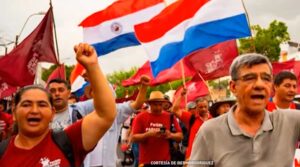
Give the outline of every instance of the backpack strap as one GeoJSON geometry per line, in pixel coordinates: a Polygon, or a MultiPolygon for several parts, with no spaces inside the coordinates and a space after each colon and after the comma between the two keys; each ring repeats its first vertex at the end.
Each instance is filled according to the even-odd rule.
{"type": "MultiPolygon", "coordinates": [[[[187,128],[187,137],[188,135],[187,141],[188,139],[187,143],[189,143],[189,140],[191,128],[193,124],[194,124],[196,119],[195,115],[191,115],[189,122],[189,128],[187,128]]],[[[187,145],[188,147],[188,144],[187,145]]]]}
{"type": "Polygon", "coordinates": [[[300,110],[300,104],[298,103],[294,103],[295,105],[295,109],[300,110]]]}
{"type": "Polygon", "coordinates": [[[190,117],[189,124],[189,130],[191,127],[194,123],[196,119],[195,115],[193,115],[190,117]]]}
{"type": "Polygon", "coordinates": [[[174,116],[171,112],[170,117],[170,132],[173,132],[174,128],[173,130],[174,123],[173,125],[173,118],[174,116]]]}
{"type": "Polygon", "coordinates": [[[72,123],[73,123],[82,118],[82,116],[79,111],[76,105],[72,104],[73,105],[70,105],[72,109],[72,114],[71,112],[72,119],[72,123]]]}
{"type": "Polygon", "coordinates": [[[0,157],[1,159],[4,153],[5,153],[6,149],[8,146],[10,139],[11,138],[8,138],[0,142],[0,157]]]}
{"type": "Polygon", "coordinates": [[[68,160],[70,164],[71,167],[75,167],[75,161],[73,153],[72,145],[65,131],[61,130],[53,130],[52,135],[52,137],[57,146],[58,146],[68,160]]]}

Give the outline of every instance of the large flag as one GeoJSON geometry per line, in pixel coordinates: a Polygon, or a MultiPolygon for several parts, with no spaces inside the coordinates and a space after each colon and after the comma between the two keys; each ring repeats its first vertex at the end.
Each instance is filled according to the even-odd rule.
{"type": "Polygon", "coordinates": [[[15,48],[7,55],[0,58],[0,77],[3,79],[1,84],[8,85],[15,87],[21,87],[26,85],[33,84],[36,72],[38,62],[45,62],[58,63],[56,58],[53,40],[53,16],[51,8],[50,8],[45,16],[41,22],[33,32],[28,36],[15,48]]]}
{"type": "Polygon", "coordinates": [[[157,76],[160,71],[169,68],[182,58],[197,50],[211,46],[218,43],[232,39],[242,38],[251,35],[244,9],[241,0],[179,0],[166,8],[158,15],[148,22],[137,25],[135,27],[136,36],[145,48],[150,60],[152,71],[154,76],[157,76]]]}
{"type": "Polygon", "coordinates": [[[184,61],[176,63],[172,68],[164,70],[155,78],[153,76],[151,72],[150,62],[148,60],[142,67],[138,69],[138,70],[133,76],[126,80],[122,81],[122,85],[125,86],[130,86],[134,85],[139,84],[140,80],[140,78],[142,75],[146,75],[150,77],[151,79],[150,85],[152,86],[157,85],[168,82],[181,79],[183,78],[183,74],[186,77],[191,77],[195,75],[196,73],[192,66],[188,66],[186,62],[184,61]]]}
{"type": "Polygon", "coordinates": [[[106,54],[121,48],[132,46],[140,44],[136,38],[134,32],[134,25],[150,20],[154,16],[156,15],[165,7],[164,0],[118,0],[103,10],[95,13],[91,15],[81,22],[80,24],[83,28],[83,40],[88,43],[94,46],[99,56],[106,54]]]}
{"type": "Polygon", "coordinates": [[[210,47],[205,49],[201,49],[184,58],[190,65],[191,66],[193,66],[196,71],[198,71],[201,76],[206,80],[211,80],[225,76],[229,75],[229,69],[232,62],[234,58],[238,55],[238,51],[235,40],[228,40],[230,41],[223,42],[210,47]]]}

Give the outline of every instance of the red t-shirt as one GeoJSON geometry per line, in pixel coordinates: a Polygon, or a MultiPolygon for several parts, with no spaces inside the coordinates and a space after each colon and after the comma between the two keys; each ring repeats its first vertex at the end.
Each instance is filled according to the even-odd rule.
{"type": "MultiPolygon", "coordinates": [[[[45,138],[36,146],[29,150],[22,149],[15,146],[14,142],[15,136],[11,139],[7,148],[5,152],[0,160],[0,167],[18,167],[22,166],[31,167],[52,167],[56,166],[65,167],[70,167],[69,161],[65,157],[63,153],[60,149],[54,142],[51,136],[51,131],[49,131],[45,138]]],[[[80,120],[68,127],[65,131],[68,136],[73,147],[73,152],[75,160],[75,165],[79,167],[82,163],[87,153],[83,148],[81,130],[82,121],[80,120]]]]}
{"type": "MultiPolygon", "coordinates": [[[[273,101],[269,101],[267,104],[266,109],[270,112],[272,112],[277,109],[277,108],[274,102],[273,101]]],[[[291,102],[289,108],[292,109],[296,109],[296,104],[293,102],[291,102]]]]}
{"type": "Polygon", "coordinates": [[[192,147],[193,142],[196,135],[199,129],[203,123],[203,122],[199,116],[197,116],[196,115],[195,120],[191,127],[189,127],[190,125],[190,121],[192,114],[189,112],[182,112],[180,119],[184,124],[188,130],[190,130],[188,145],[186,152],[186,159],[189,159],[191,153],[192,147]]]}
{"type": "Polygon", "coordinates": [[[13,119],[12,115],[4,112],[2,111],[0,111],[0,120],[3,120],[5,123],[6,124],[3,132],[2,133],[2,137],[0,138],[4,139],[6,138],[8,133],[12,131],[13,119]]]}
{"type": "MultiPolygon", "coordinates": [[[[139,163],[142,164],[150,164],[152,160],[153,161],[166,161],[170,160],[169,144],[169,140],[165,138],[161,137],[160,138],[156,137],[150,137],[139,143],[139,163]]],[[[170,130],[170,113],[166,112],[162,112],[162,114],[155,114],[147,112],[143,112],[139,114],[138,114],[136,118],[134,119],[133,124],[133,134],[140,134],[144,133],[151,128],[157,128],[164,127],[168,130],[170,130]]],[[[176,132],[181,132],[181,129],[178,122],[174,115],[173,119],[174,118],[173,122],[176,130],[176,132]]]]}

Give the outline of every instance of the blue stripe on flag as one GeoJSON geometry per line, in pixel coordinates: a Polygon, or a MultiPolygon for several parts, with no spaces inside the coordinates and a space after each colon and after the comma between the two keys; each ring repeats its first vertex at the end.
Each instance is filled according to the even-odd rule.
{"type": "Polygon", "coordinates": [[[129,33],[123,34],[111,39],[104,42],[92,44],[93,45],[99,57],[100,56],[101,56],[109,53],[118,49],[131,46],[140,45],[140,43],[135,36],[135,33],[133,32],[131,33],[129,33]]]}
{"type": "Polygon", "coordinates": [[[85,87],[89,85],[90,83],[89,82],[85,82],[80,89],[79,89],[74,92],[73,93],[78,97],[82,96],[84,93],[84,91],[85,87]]]}
{"type": "Polygon", "coordinates": [[[167,44],[161,48],[158,59],[152,62],[151,61],[152,72],[155,77],[162,71],[171,67],[178,61],[184,57],[195,51],[199,49],[203,49],[221,42],[233,39],[245,37],[251,35],[251,33],[247,21],[245,14],[241,14],[235,16],[229,17],[225,19],[217,20],[194,26],[187,29],[185,33],[184,40],[167,44]]]}

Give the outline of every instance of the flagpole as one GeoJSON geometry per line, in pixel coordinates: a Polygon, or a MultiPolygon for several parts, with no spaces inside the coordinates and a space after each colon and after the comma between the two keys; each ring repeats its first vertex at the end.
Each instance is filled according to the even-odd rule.
{"type": "Polygon", "coordinates": [[[254,52],[256,52],[255,44],[254,43],[254,39],[252,33],[251,24],[250,23],[250,19],[246,8],[243,0],[241,0],[242,2],[243,8],[244,8],[247,21],[248,25],[250,29],[251,37],[250,36],[251,41],[251,45],[253,46],[251,46],[254,52]]]}
{"type": "MultiPolygon", "coordinates": [[[[185,72],[183,64],[183,60],[181,58],[180,62],[182,75],[183,87],[185,89],[186,89],[185,74],[185,72]]],[[[187,104],[187,97],[188,91],[185,97],[185,107],[187,104]]]]}
{"type": "Polygon", "coordinates": [[[50,9],[52,14],[53,22],[54,33],[55,37],[56,50],[57,54],[56,52],[57,56],[58,64],[60,64],[59,50],[58,45],[57,37],[56,28],[54,16],[52,2],[52,0],[50,0],[50,9]]]}
{"type": "MultiPolygon", "coordinates": [[[[64,63],[63,63],[58,66],[63,66],[64,78],[62,79],[66,80],[66,69],[64,63]]],[[[62,78],[62,76],[59,77],[62,78]]],[[[59,74],[60,74],[60,73],[59,72],[59,74]]]]}
{"type": "Polygon", "coordinates": [[[209,88],[208,84],[207,83],[199,72],[197,70],[197,73],[201,80],[203,81],[209,92],[211,98],[212,93],[213,94],[209,88]]]}

